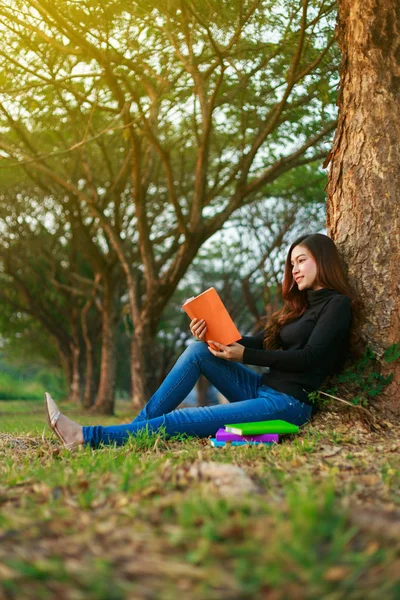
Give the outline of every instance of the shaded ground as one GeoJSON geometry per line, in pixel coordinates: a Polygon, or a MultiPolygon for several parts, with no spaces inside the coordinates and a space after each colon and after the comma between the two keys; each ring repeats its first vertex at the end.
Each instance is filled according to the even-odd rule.
{"type": "MultiPolygon", "coordinates": [[[[356,410],[341,407],[335,412],[320,414],[296,436],[289,436],[272,448],[258,446],[212,449],[206,440],[165,441],[160,436],[138,437],[122,448],[86,449],[73,455],[65,452],[44,428],[41,403],[2,403],[0,444],[0,598],[118,599],[127,598],[175,599],[180,592],[188,598],[267,599],[303,598],[346,599],[400,598],[400,426],[388,420],[370,426],[355,418],[356,410]]],[[[132,419],[126,408],[114,419],[97,419],[106,424],[132,419]]],[[[93,422],[93,417],[82,417],[82,422],[93,422]]]]}

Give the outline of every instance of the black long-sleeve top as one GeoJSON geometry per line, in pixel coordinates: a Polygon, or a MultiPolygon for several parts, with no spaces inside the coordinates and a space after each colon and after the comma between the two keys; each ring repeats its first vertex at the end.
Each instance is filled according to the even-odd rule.
{"type": "Polygon", "coordinates": [[[246,336],[237,342],[245,347],[242,363],[259,366],[269,367],[269,372],[262,374],[262,384],[292,396],[301,401],[308,403],[308,393],[317,389],[327,376],[335,372],[342,363],[346,353],[349,331],[351,323],[351,299],[333,289],[324,288],[320,290],[306,290],[309,305],[303,315],[282,328],[279,335],[280,350],[263,350],[264,331],[255,336],[246,336]]]}

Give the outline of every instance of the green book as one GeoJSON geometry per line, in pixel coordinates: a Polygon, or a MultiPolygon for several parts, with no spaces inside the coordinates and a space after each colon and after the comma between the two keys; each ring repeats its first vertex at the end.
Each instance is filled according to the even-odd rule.
{"type": "Polygon", "coordinates": [[[283,420],[271,420],[267,421],[253,422],[245,423],[241,423],[226,425],[225,426],[226,431],[240,435],[247,435],[270,434],[275,433],[279,434],[290,433],[296,433],[300,430],[298,426],[287,422],[283,420]]]}

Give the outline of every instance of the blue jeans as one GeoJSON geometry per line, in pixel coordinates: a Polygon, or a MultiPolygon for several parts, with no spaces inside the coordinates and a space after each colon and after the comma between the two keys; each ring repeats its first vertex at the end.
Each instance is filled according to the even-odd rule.
{"type": "Polygon", "coordinates": [[[208,349],[207,343],[193,342],[182,354],[161,385],[139,414],[131,423],[114,426],[83,426],[84,443],[96,448],[100,444],[124,444],[130,435],[135,435],[138,431],[148,428],[148,432],[154,432],[164,426],[167,437],[184,433],[191,436],[203,437],[214,436],[218,429],[232,423],[282,419],[300,426],[307,422],[311,415],[311,407],[289,395],[262,385],[261,376],[242,364],[215,357],[208,349]],[[202,373],[227,399],[229,403],[214,406],[176,409],[193,388],[202,373]]]}

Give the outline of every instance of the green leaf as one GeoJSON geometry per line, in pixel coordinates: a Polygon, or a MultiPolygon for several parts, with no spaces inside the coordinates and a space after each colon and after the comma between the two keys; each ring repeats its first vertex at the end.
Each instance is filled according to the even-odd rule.
{"type": "Polygon", "coordinates": [[[383,356],[383,360],[387,363],[393,362],[400,358],[400,344],[398,343],[394,343],[386,349],[383,356]]]}

